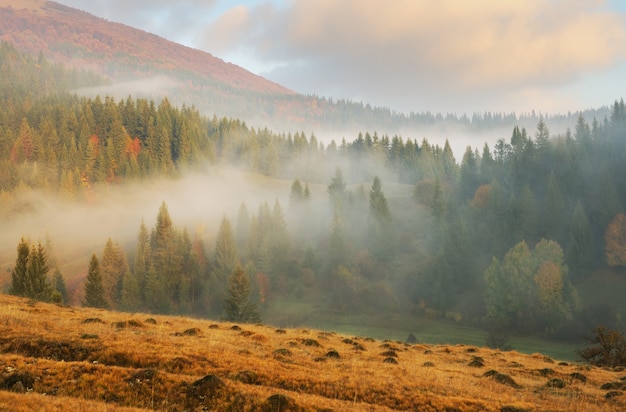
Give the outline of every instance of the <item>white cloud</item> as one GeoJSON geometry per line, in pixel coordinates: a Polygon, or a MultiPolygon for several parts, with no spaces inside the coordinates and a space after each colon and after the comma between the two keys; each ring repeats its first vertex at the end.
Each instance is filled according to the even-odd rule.
{"type": "Polygon", "coordinates": [[[626,33],[623,16],[607,9],[602,1],[588,0],[562,1],[536,0],[510,1],[478,0],[470,2],[461,0],[424,1],[408,0],[389,1],[383,0],[315,0],[293,0],[287,8],[277,9],[236,7],[221,17],[213,27],[213,34],[223,30],[229,41],[223,51],[242,49],[261,60],[273,62],[281,67],[265,75],[296,90],[390,102],[399,102],[404,106],[419,101],[461,99],[467,107],[467,95],[486,97],[519,93],[528,94],[528,89],[551,88],[573,82],[585,75],[607,69],[626,56],[626,33]]]}

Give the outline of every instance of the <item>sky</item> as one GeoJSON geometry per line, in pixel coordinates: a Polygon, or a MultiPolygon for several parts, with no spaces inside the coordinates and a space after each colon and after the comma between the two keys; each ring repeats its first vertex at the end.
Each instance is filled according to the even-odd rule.
{"type": "Polygon", "coordinates": [[[524,113],[533,110],[543,113],[563,113],[609,105],[626,95],[626,1],[620,0],[333,0],[176,0],[55,0],[108,20],[123,23],[209,53],[301,93],[363,102],[405,113],[426,111],[458,114],[491,111],[524,113]]]}

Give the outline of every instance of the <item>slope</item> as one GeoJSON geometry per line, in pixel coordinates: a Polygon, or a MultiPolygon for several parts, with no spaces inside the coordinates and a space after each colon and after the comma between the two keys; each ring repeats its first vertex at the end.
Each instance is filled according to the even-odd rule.
{"type": "Polygon", "coordinates": [[[40,52],[53,60],[66,62],[71,65],[91,67],[116,78],[130,75],[127,70],[132,74],[141,75],[153,74],[159,71],[168,71],[184,67],[186,72],[210,78],[223,85],[252,92],[275,94],[292,94],[290,90],[247,71],[240,67],[217,58],[208,53],[177,44],[152,34],[124,25],[101,19],[89,14],[54,2],[41,0],[19,1],[4,1],[0,5],[0,19],[3,29],[0,39],[11,42],[20,49],[36,55],[40,52]]]}
{"type": "Polygon", "coordinates": [[[483,411],[568,410],[606,411],[623,410],[626,405],[622,393],[624,373],[619,370],[608,370],[555,361],[541,354],[525,355],[470,346],[435,346],[343,336],[332,332],[278,329],[263,325],[238,325],[175,317],[134,315],[82,308],[61,307],[0,295],[0,409],[27,410],[35,405],[42,410],[54,410],[59,407],[92,411],[123,407],[168,410],[274,410],[295,411],[366,410],[370,411],[411,410],[483,411]]]}

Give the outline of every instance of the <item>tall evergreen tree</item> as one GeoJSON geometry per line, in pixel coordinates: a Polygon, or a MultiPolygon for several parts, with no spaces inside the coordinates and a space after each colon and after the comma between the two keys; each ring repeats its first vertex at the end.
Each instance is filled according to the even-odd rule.
{"type": "Polygon", "coordinates": [[[345,200],[346,194],[346,184],[343,178],[343,175],[340,168],[338,166],[335,171],[335,174],[330,183],[327,189],[333,209],[335,213],[342,213],[343,204],[345,200]]]}
{"type": "Polygon", "coordinates": [[[69,297],[67,289],[65,280],[61,272],[58,267],[54,270],[53,283],[54,289],[60,294],[63,303],[68,304],[69,302],[69,297]]]}
{"type": "Polygon", "coordinates": [[[158,282],[162,284],[163,289],[167,294],[170,301],[175,300],[175,296],[177,292],[181,278],[181,257],[178,253],[176,241],[176,233],[166,204],[163,202],[159,209],[156,226],[153,231],[151,238],[152,262],[153,266],[156,271],[156,275],[158,282]]]}
{"type": "Polygon", "coordinates": [[[15,265],[11,273],[11,280],[12,280],[10,292],[13,295],[25,297],[30,289],[30,283],[27,272],[30,249],[30,245],[26,239],[22,238],[21,239],[17,247],[17,256],[15,265]]]}
{"type": "MultiPolygon", "coordinates": [[[[49,269],[47,262],[47,257],[43,246],[40,242],[35,245],[32,245],[28,254],[28,261],[26,269],[26,278],[24,284],[24,292],[23,296],[42,301],[51,301],[53,289],[51,285],[48,281],[47,276],[49,269]]],[[[18,256],[19,261],[23,256],[18,256]]]]}
{"type": "Polygon", "coordinates": [[[93,253],[89,265],[88,272],[84,289],[84,297],[83,306],[88,307],[101,308],[105,309],[109,308],[109,304],[106,299],[101,276],[99,262],[95,253],[93,253]]]}
{"type": "Polygon", "coordinates": [[[394,242],[394,231],[392,217],[386,199],[382,190],[380,179],[376,176],[374,179],[369,195],[369,208],[372,221],[369,228],[370,249],[374,256],[383,261],[390,261],[393,255],[395,247],[394,242]]]}
{"type": "Polygon", "coordinates": [[[246,249],[246,243],[250,233],[250,226],[251,226],[249,213],[246,204],[242,202],[239,209],[237,217],[235,233],[235,237],[238,251],[245,255],[246,249]]]}
{"type": "Polygon", "coordinates": [[[128,264],[125,255],[123,251],[117,242],[113,242],[111,238],[108,238],[104,249],[102,258],[99,263],[101,276],[106,299],[113,308],[117,308],[121,299],[122,278],[128,274],[129,270],[128,264]]]}
{"type": "Polygon", "coordinates": [[[570,228],[566,252],[566,259],[571,272],[575,276],[582,276],[588,268],[591,261],[593,249],[592,248],[592,237],[591,228],[581,202],[577,200],[571,219],[570,228]]]}
{"type": "Polygon", "coordinates": [[[215,251],[214,263],[215,267],[215,272],[219,279],[226,279],[233,270],[239,261],[236,242],[230,221],[228,220],[226,216],[223,216],[217,233],[215,251]]]}
{"type": "Polygon", "coordinates": [[[150,240],[147,228],[142,217],[137,240],[138,240],[137,246],[134,258],[133,273],[137,280],[138,286],[141,292],[141,296],[143,296],[143,291],[145,287],[146,280],[152,259],[151,254],[151,247],[150,240]]]}
{"type": "Polygon", "coordinates": [[[331,232],[329,244],[328,255],[329,270],[332,271],[339,265],[345,265],[347,256],[345,242],[343,232],[343,227],[341,219],[339,215],[335,212],[331,227],[331,232]]]}
{"type": "Polygon", "coordinates": [[[253,323],[260,321],[260,316],[257,308],[251,299],[251,290],[249,277],[241,266],[237,264],[229,278],[228,285],[228,297],[225,302],[225,319],[232,322],[253,323]]]}

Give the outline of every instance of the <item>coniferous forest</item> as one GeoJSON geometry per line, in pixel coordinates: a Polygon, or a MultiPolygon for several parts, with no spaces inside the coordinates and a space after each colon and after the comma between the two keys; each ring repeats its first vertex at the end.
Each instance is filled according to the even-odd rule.
{"type": "MultiPolygon", "coordinates": [[[[164,200],[135,224],[133,237],[101,236],[94,231],[92,239],[97,248],[84,254],[81,270],[63,271],[64,250],[54,248],[54,241],[23,232],[15,237],[4,277],[4,291],[37,299],[129,311],[182,314],[254,322],[278,302],[305,302],[329,316],[362,313],[397,313],[464,324],[498,333],[528,333],[552,339],[576,341],[598,325],[619,328],[623,303],[604,298],[603,291],[623,289],[626,260],[626,113],[623,100],[613,102],[606,118],[587,118],[579,114],[575,127],[562,134],[551,134],[549,121],[541,117],[533,130],[517,126],[493,145],[479,143],[456,158],[448,141],[442,146],[428,141],[378,134],[374,129],[323,143],[312,133],[289,133],[249,127],[243,120],[206,116],[192,106],[174,106],[166,98],[156,101],[141,98],[79,97],[67,89],[107,83],[105,79],[87,71],[75,71],[19,53],[10,44],[2,44],[0,54],[0,223],[36,212],[32,193],[87,207],[102,202],[118,188],[165,179],[176,182],[190,173],[211,174],[216,170],[235,169],[275,182],[275,196],[253,204],[242,200],[237,210],[224,210],[214,222],[215,232],[203,233],[176,222],[164,200]]],[[[225,193],[209,193],[216,204],[225,193]]]]}

